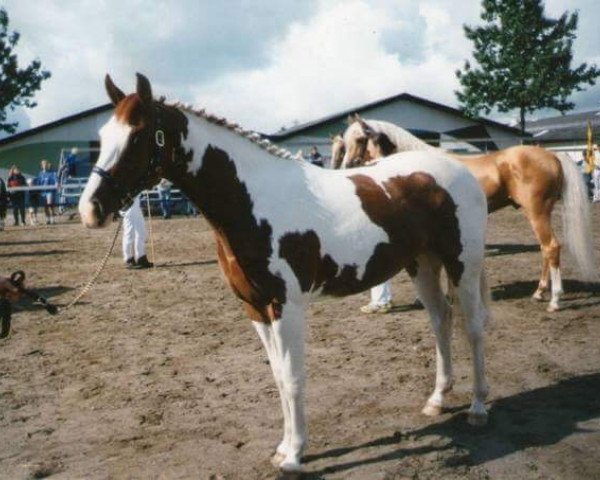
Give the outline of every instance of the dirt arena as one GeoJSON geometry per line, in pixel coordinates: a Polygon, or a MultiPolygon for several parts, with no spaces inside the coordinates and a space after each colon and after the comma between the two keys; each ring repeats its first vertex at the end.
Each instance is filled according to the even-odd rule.
{"type": "MultiPolygon", "coordinates": [[[[126,271],[116,251],[94,289],[78,306],[54,318],[27,302],[14,308],[12,336],[0,342],[0,479],[257,479],[278,478],[268,459],[282,432],[280,404],[264,350],[238,301],[222,281],[216,262],[212,235],[203,220],[179,218],[153,221],[157,267],[150,271],[126,271]]],[[[547,314],[544,305],[531,301],[540,268],[539,248],[522,214],[509,208],[490,218],[487,268],[493,295],[494,322],[488,330],[487,368],[490,387],[490,425],[478,430],[465,424],[471,379],[468,348],[459,328],[454,334],[455,390],[449,397],[449,412],[432,419],[419,413],[434,381],[434,339],[425,313],[409,308],[414,292],[405,273],[394,279],[395,312],[385,315],[362,315],[357,308],[368,300],[367,294],[312,304],[308,319],[307,398],[310,444],[306,452],[306,479],[515,479],[600,479],[600,286],[579,283],[568,255],[564,256],[565,293],[562,312],[547,314]]],[[[29,275],[29,284],[58,304],[66,304],[91,274],[111,240],[113,229],[89,232],[75,222],[64,222],[56,226],[10,228],[0,234],[1,273],[23,268],[29,275]]],[[[600,206],[594,207],[596,244],[600,251],[600,206]]]]}

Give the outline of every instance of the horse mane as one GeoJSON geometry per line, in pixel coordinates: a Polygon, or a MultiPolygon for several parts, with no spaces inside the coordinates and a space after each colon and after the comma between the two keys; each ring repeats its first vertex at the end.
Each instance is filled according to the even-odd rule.
{"type": "Polygon", "coordinates": [[[379,120],[365,119],[364,121],[374,132],[386,134],[390,140],[396,147],[398,152],[407,151],[421,150],[430,151],[440,151],[441,149],[428,144],[408,131],[396,125],[389,122],[379,120]]]}
{"type": "Polygon", "coordinates": [[[176,108],[179,110],[203,119],[212,124],[223,127],[248,140],[262,149],[275,156],[287,160],[291,160],[295,159],[294,155],[287,149],[279,147],[271,142],[256,131],[243,129],[239,124],[229,121],[225,118],[207,112],[202,108],[196,108],[190,104],[185,104],[179,101],[165,103],[164,96],[157,100],[162,104],[176,108]]]}

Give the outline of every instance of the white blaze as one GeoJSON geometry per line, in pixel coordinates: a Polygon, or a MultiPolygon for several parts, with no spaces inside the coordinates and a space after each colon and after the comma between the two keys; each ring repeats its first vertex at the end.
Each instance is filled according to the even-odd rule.
{"type": "MultiPolygon", "coordinates": [[[[114,114],[107,123],[101,128],[99,132],[101,143],[101,151],[96,165],[101,168],[108,171],[115,165],[127,143],[132,127],[117,120],[114,114]]],[[[82,221],[86,226],[92,226],[96,224],[94,216],[94,209],[91,200],[100,184],[101,177],[96,174],[92,173],[80,198],[79,205],[79,210],[82,221]]]]}

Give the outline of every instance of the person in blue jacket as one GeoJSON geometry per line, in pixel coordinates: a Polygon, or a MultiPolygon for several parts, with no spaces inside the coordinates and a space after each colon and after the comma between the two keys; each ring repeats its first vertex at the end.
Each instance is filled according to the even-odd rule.
{"type": "Polygon", "coordinates": [[[56,171],[52,170],[50,162],[45,159],[41,161],[41,170],[37,177],[37,185],[44,186],[53,187],[52,189],[44,190],[41,193],[44,206],[46,220],[46,224],[55,224],[55,211],[54,209],[55,201],[54,201],[57,182],[57,175],[56,171]]]}

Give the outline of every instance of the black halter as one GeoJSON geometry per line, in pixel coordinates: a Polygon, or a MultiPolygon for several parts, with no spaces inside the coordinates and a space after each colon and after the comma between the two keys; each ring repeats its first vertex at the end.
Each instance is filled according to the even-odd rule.
{"type": "Polygon", "coordinates": [[[162,120],[159,107],[155,106],[154,148],[148,164],[148,169],[135,186],[131,189],[129,189],[116,180],[108,171],[96,165],[93,166],[91,172],[96,174],[107,181],[108,186],[113,190],[120,200],[120,210],[126,210],[130,208],[138,194],[143,190],[149,177],[153,174],[158,172],[161,163],[165,156],[165,134],[162,125],[162,120]]]}

